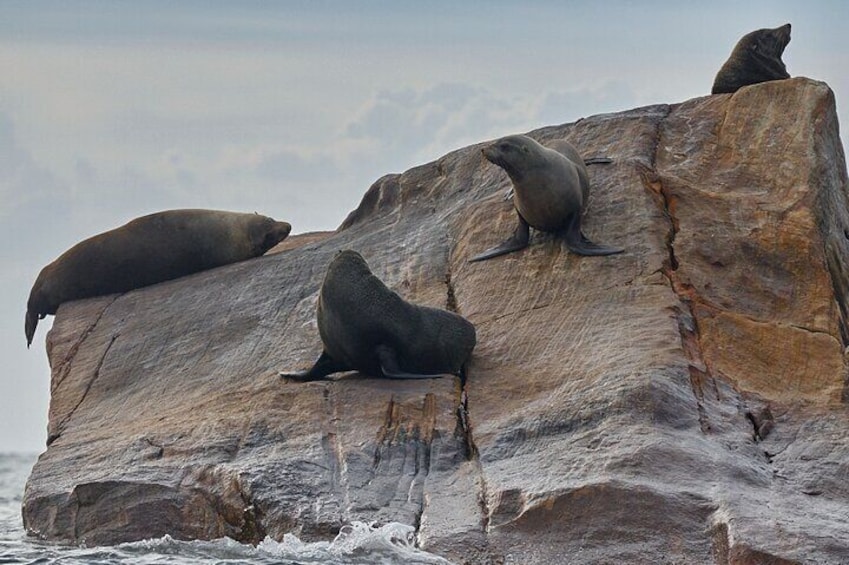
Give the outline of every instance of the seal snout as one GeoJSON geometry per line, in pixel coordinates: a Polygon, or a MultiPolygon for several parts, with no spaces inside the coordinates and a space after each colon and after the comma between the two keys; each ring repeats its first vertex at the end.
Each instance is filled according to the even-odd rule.
{"type": "Polygon", "coordinates": [[[261,245],[263,253],[274,247],[288,237],[288,236],[291,231],[291,224],[280,221],[275,221],[265,234],[261,245]]]}
{"type": "Polygon", "coordinates": [[[281,241],[287,237],[290,233],[292,228],[291,224],[284,222],[277,222],[276,227],[275,234],[279,237],[279,241],[281,241]]]}
{"type": "Polygon", "coordinates": [[[785,46],[790,42],[791,36],[791,24],[787,23],[779,28],[779,34],[785,46]]]}
{"type": "Polygon", "coordinates": [[[483,157],[489,161],[494,163],[497,156],[497,148],[495,143],[482,147],[481,152],[483,157]]]}

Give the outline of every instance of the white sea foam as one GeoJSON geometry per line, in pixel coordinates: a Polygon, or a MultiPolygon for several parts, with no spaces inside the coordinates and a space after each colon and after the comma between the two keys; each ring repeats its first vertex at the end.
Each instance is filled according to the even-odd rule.
{"type": "Polygon", "coordinates": [[[168,536],[106,547],[68,546],[42,542],[26,536],[21,521],[20,504],[26,478],[36,457],[0,454],[0,563],[11,563],[79,565],[95,563],[106,565],[158,565],[163,564],[224,565],[231,564],[258,565],[451,565],[450,561],[415,547],[415,528],[399,523],[377,525],[355,522],[344,526],[333,541],[303,542],[296,535],[288,534],[280,541],[266,538],[256,546],[245,544],[226,538],[209,541],[181,541],[168,536]]]}

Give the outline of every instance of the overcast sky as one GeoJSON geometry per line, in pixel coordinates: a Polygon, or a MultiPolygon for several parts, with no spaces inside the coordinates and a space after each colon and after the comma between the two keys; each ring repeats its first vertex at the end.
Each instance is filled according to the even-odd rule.
{"type": "Polygon", "coordinates": [[[845,133],[849,100],[849,2],[641,2],[363,1],[248,2],[180,1],[39,2],[2,0],[0,4],[0,256],[0,451],[44,449],[50,374],[44,345],[50,319],[41,322],[31,350],[26,349],[23,328],[26,299],[39,270],[76,242],[152,211],[189,207],[258,212],[292,223],[294,233],[335,228],[377,177],[438,158],[450,150],[490,138],[648,104],[673,103],[708,94],[715,74],[741,35],[754,29],[792,23],[792,40],[783,57],[790,73],[827,81],[835,92],[845,133]]]}

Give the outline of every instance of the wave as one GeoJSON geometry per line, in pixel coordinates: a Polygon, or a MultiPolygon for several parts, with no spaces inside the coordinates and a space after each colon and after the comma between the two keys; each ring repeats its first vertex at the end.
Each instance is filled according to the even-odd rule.
{"type": "Polygon", "coordinates": [[[22,540],[13,543],[0,541],[0,562],[11,563],[80,565],[94,563],[109,565],[133,565],[186,564],[215,565],[234,563],[257,565],[408,565],[453,565],[450,561],[414,547],[415,531],[413,527],[398,522],[377,526],[357,521],[343,527],[332,542],[302,542],[296,535],[288,534],[279,542],[268,537],[255,546],[240,543],[228,538],[206,541],[180,541],[167,535],[161,538],[125,543],[112,547],[84,547],[62,546],[35,541],[22,540]]]}

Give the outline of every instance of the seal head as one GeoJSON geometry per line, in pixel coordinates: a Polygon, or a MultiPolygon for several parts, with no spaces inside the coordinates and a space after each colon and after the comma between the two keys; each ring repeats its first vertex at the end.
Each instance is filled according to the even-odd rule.
{"type": "Polygon", "coordinates": [[[711,92],[713,94],[736,92],[741,87],[768,81],[791,78],[781,57],[791,38],[791,23],[776,28],[772,29],[766,28],[753,31],[743,36],[735,46],[730,57],[723,65],[715,77],[711,92]]]}

